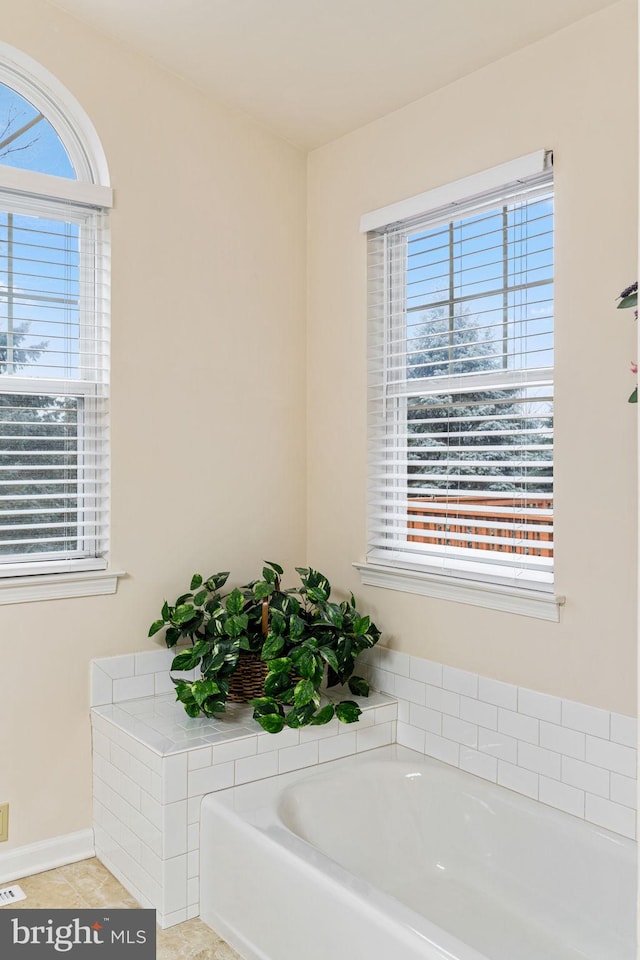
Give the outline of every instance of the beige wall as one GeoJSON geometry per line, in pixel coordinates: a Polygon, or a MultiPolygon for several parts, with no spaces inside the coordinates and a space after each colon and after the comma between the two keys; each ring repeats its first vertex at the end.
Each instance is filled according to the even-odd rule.
{"type": "Polygon", "coordinates": [[[336,582],[351,587],[374,614],[391,647],[527,687],[635,715],[635,408],[625,403],[634,381],[627,371],[636,351],[630,311],[616,314],[614,297],[636,277],[637,109],[635,3],[627,0],[312,153],[309,164],[308,483],[308,559],[336,582]],[[568,597],[559,624],[376,588],[363,588],[350,563],[364,559],[366,530],[365,476],[365,239],[357,234],[360,214],[544,147],[554,149],[557,205],[557,393],[556,498],[557,592],[568,597]]]}
{"type": "Polygon", "coordinates": [[[113,264],[112,542],[114,565],[129,572],[114,597],[63,600],[0,607],[0,699],[4,734],[0,741],[0,800],[11,802],[10,840],[0,851],[89,826],[91,793],[88,683],[90,658],[155,647],[145,635],[165,596],[174,599],[192,573],[231,569],[239,582],[258,574],[263,558],[279,559],[290,567],[305,560],[304,380],[305,156],[239,114],[220,108],[192,87],[39,0],[3,0],[2,38],[46,66],[77,98],[95,124],[109,162],[116,200],[112,218],[113,264]]]}

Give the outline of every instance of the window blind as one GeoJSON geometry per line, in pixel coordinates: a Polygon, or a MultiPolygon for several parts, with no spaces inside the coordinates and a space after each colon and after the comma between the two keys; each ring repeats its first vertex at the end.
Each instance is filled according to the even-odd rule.
{"type": "Polygon", "coordinates": [[[426,565],[454,574],[510,582],[515,578],[551,584],[553,559],[553,202],[551,169],[545,169],[527,178],[462,202],[371,231],[368,236],[369,325],[369,559],[421,569],[426,565]]]}
{"type": "Polygon", "coordinates": [[[50,562],[52,571],[84,565],[94,568],[104,567],[108,536],[108,498],[107,411],[108,377],[107,228],[102,209],[0,192],[0,576],[26,569],[24,564],[50,562]]]}

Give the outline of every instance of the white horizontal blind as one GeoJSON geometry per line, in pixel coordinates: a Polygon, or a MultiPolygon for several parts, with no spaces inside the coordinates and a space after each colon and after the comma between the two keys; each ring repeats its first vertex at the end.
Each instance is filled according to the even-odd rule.
{"type": "Polygon", "coordinates": [[[553,559],[553,208],[551,171],[547,170],[519,183],[463,203],[370,232],[368,240],[369,304],[369,560],[397,565],[507,582],[532,580],[537,587],[551,583],[553,559]]]}
{"type": "Polygon", "coordinates": [[[27,563],[51,562],[51,569],[68,569],[70,562],[95,567],[104,566],[108,531],[108,455],[107,451],[108,345],[108,238],[104,212],[82,205],[0,192],[0,575],[9,575],[27,563]]]}

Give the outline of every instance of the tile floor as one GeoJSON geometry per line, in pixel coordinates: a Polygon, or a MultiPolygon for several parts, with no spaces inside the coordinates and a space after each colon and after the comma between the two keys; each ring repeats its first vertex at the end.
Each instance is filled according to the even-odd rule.
{"type": "MultiPolygon", "coordinates": [[[[27,899],[11,905],[10,909],[29,908],[84,908],[103,907],[136,909],[138,904],[115,878],[95,857],[18,880],[18,884],[27,895],[27,899]]],[[[238,954],[199,919],[199,917],[165,930],[157,929],[157,960],[241,960],[238,954]]]]}

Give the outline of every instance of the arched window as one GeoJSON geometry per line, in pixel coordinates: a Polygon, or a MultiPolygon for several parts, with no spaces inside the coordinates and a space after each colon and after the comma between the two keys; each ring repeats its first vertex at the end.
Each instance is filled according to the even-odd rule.
{"type": "Polygon", "coordinates": [[[115,579],[99,573],[108,567],[108,245],[107,214],[112,201],[106,162],[93,126],[78,103],[50,74],[26,56],[0,43],[0,602],[115,590],[115,579]]]}

